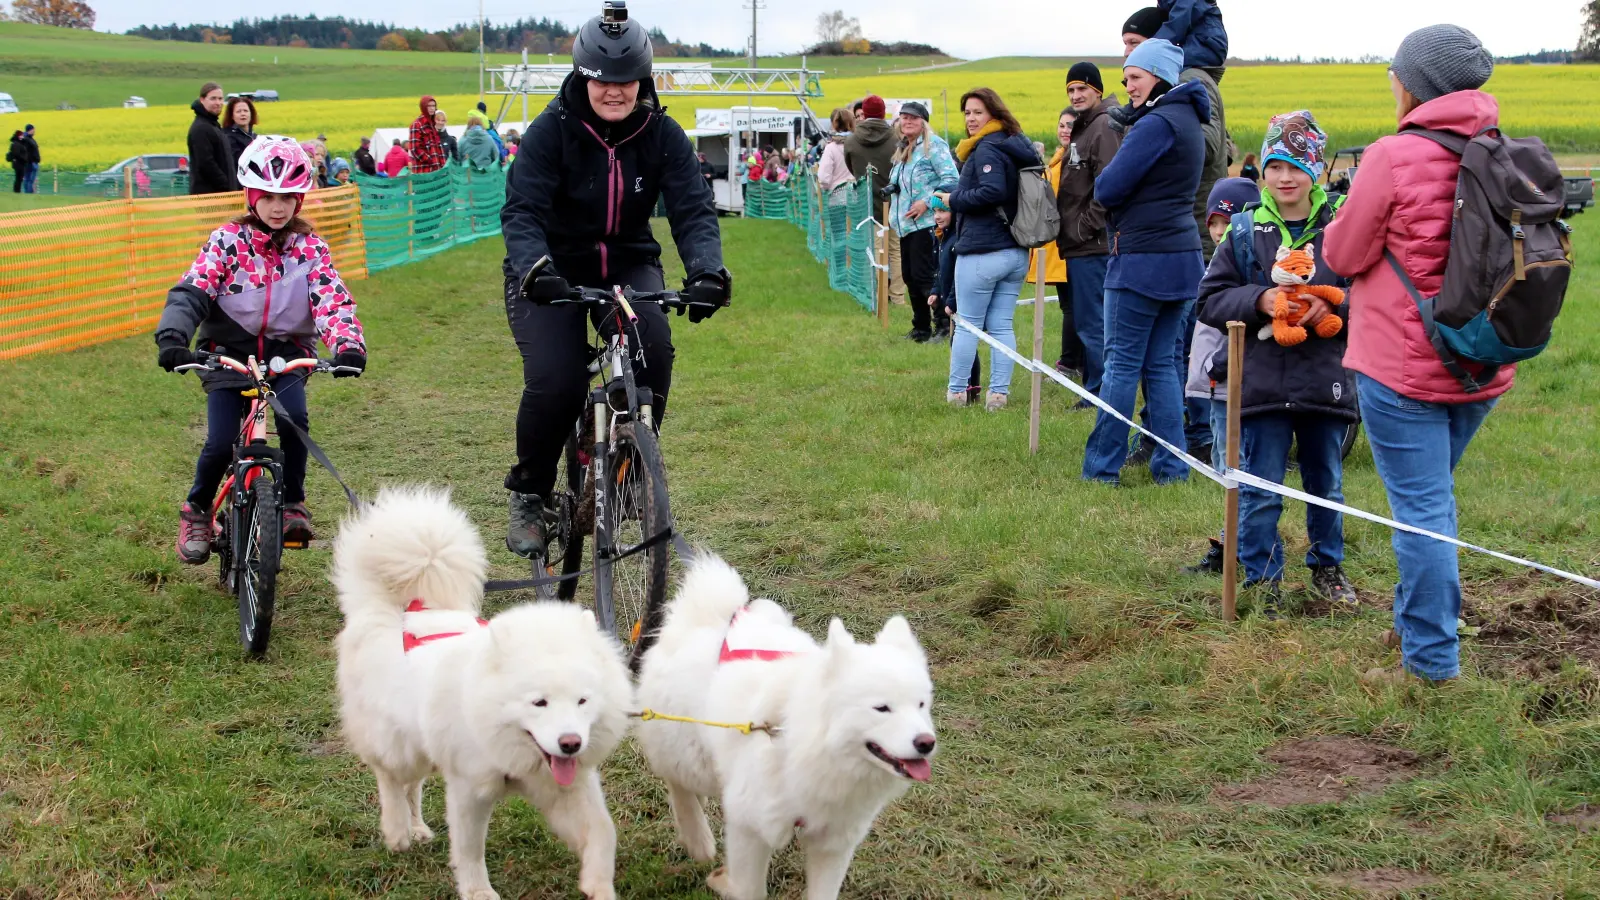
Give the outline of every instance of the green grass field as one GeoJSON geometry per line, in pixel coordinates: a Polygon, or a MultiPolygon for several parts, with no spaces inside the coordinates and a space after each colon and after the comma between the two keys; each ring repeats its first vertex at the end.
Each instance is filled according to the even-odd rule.
{"type": "MultiPolygon", "coordinates": [[[[1368,898],[1372,883],[1410,883],[1406,897],[1593,898],[1600,883],[1600,830],[1582,830],[1600,811],[1600,598],[1475,555],[1461,558],[1472,625],[1462,680],[1439,689],[1368,687],[1357,675],[1395,659],[1377,643],[1396,570],[1384,528],[1348,521],[1349,569],[1369,607],[1357,616],[1220,622],[1216,579],[1180,576],[1221,520],[1222,493],[1207,481],[1157,489],[1141,476],[1114,490],[1076,478],[1091,419],[1047,387],[1041,454],[1027,455],[1027,381],[1000,414],[944,406],[945,350],[903,341],[904,307],[887,333],[827,282],[787,223],[725,220],[727,258],[739,281],[735,307],[696,327],[675,319],[678,366],[664,440],[675,516],[690,534],[737,564],[756,589],[786,602],[815,634],[836,614],[859,634],[904,611],[931,652],[942,749],[933,777],[884,814],[853,866],[845,895],[866,898],[1368,898]],[[1332,773],[1290,758],[1281,772],[1264,755],[1290,741],[1321,736],[1364,739],[1379,746],[1367,769],[1332,773]],[[1288,792],[1316,802],[1277,807],[1233,801],[1288,792]]],[[[235,608],[214,586],[214,569],[185,569],[172,558],[173,523],[204,429],[197,383],[158,371],[148,337],[0,366],[0,897],[314,898],[452,896],[444,840],[397,857],[381,847],[373,781],[339,741],[331,640],[340,625],[322,548],[289,556],[273,648],[264,662],[240,657],[235,608]]],[[[368,376],[314,387],[313,430],[362,493],[405,479],[449,483],[495,548],[521,372],[498,295],[499,242],[489,240],[355,284],[373,353],[368,376]]],[[[1462,462],[1458,474],[1462,537],[1581,572],[1600,569],[1600,282],[1582,267],[1551,350],[1527,365],[1462,462]]],[[[663,792],[628,745],[604,770],[618,829],[620,896],[702,899],[705,871],[673,845],[663,792]]],[[[575,897],[576,864],[525,805],[503,805],[490,832],[490,870],[505,897],[575,897]]],[[[1363,443],[1346,469],[1349,502],[1382,513],[1385,500],[1363,443]]],[[[328,476],[314,470],[308,482],[323,537],[333,535],[343,502],[328,476]]],[[[799,866],[790,852],[774,868],[776,895],[798,896],[799,866]]],[[[1283,526],[1293,555],[1305,545],[1301,506],[1289,503],[1283,526]]],[[[1580,219],[1579,258],[1600,252],[1595,229],[1580,219]]],[[[505,551],[490,549],[499,576],[519,572],[505,551]]],[[[442,790],[431,786],[426,812],[442,824],[442,790]]]]}

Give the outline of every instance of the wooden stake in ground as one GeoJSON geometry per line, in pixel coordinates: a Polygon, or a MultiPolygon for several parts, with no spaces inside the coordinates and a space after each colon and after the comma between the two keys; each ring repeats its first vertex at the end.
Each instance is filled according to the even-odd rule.
{"type": "MultiPolygon", "coordinates": [[[[877,313],[881,326],[885,328],[889,327],[889,309],[888,234],[887,225],[880,225],[878,239],[877,301],[877,313]]],[[[888,215],[888,203],[880,204],[880,222],[886,222],[888,215]]]]}
{"type": "MultiPolygon", "coordinates": [[[[1240,405],[1246,324],[1240,321],[1228,322],[1229,357],[1227,391],[1227,414],[1225,462],[1228,469],[1235,469],[1239,466],[1240,424],[1240,405]]],[[[1223,578],[1223,619],[1231,623],[1237,619],[1237,572],[1239,516],[1239,488],[1235,486],[1225,490],[1225,512],[1223,578]]]]}
{"type": "MultiPolygon", "coordinates": [[[[1044,247],[1034,252],[1038,262],[1035,268],[1036,288],[1033,312],[1033,341],[1032,358],[1037,361],[1043,360],[1045,280],[1047,260],[1044,247]]],[[[1037,454],[1039,450],[1043,376],[1042,372],[1034,371],[1031,380],[1031,389],[1029,439],[1030,454],[1037,454]]]]}

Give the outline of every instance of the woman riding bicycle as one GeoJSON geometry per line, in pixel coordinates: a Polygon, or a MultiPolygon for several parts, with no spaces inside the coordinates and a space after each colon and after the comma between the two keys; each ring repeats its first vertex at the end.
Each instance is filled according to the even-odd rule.
{"type": "MultiPolygon", "coordinates": [[[[524,383],[516,424],[517,461],[504,479],[509,496],[508,550],[530,559],[542,555],[545,545],[541,508],[552,489],[559,456],[583,406],[588,380],[589,345],[583,307],[548,304],[567,297],[574,286],[608,289],[619,284],[645,293],[664,289],[660,250],[648,221],[661,196],[686,271],[685,298],[701,304],[690,311],[691,322],[708,317],[729,300],[732,279],[722,265],[720,232],[712,196],[688,137],[658,104],[652,77],[652,48],[646,29],[628,19],[624,3],[607,0],[604,14],[587,21],[573,41],[574,69],[543,113],[529,126],[510,171],[503,211],[505,300],[510,328],[523,359],[524,383]],[[552,263],[524,288],[524,280],[536,262],[548,254],[552,263]]],[[[636,306],[642,363],[635,362],[638,384],[652,393],[656,423],[664,416],[674,354],[668,320],[657,304],[636,306]]],[[[596,310],[595,326],[603,330],[614,327],[596,310]]]]}
{"type": "MultiPolygon", "coordinates": [[[[315,178],[310,158],[294,138],[262,135],[252,142],[238,160],[237,173],[247,201],[246,213],[213,231],[188,272],[169,293],[155,335],[159,365],[168,371],[197,361],[189,345],[198,328],[200,349],[241,360],[253,355],[257,360],[315,358],[315,342],[319,335],[339,366],[363,369],[366,361],[363,334],[353,299],[333,265],[328,246],[298,214],[315,178]]],[[[200,378],[207,395],[208,431],[187,500],[181,507],[177,554],[182,562],[198,566],[209,558],[212,538],[211,504],[229,465],[248,401],[240,392],[252,388],[249,378],[227,369],[201,372],[200,378]]],[[[286,543],[312,541],[311,517],[303,502],[308,450],[295,432],[278,424],[283,454],[283,538],[286,543]]],[[[292,374],[275,385],[275,395],[301,429],[309,429],[304,375],[292,374]]]]}

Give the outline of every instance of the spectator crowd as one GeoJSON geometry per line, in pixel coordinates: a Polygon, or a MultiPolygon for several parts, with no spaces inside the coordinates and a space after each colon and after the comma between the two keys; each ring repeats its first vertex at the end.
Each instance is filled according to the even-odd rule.
{"type": "MultiPolygon", "coordinates": [[[[1123,28],[1125,102],[1114,95],[1094,62],[1078,62],[1067,70],[1053,153],[1030,141],[1001,95],[979,86],[960,97],[966,136],[952,148],[928,127],[928,110],[911,101],[889,122],[883,99],[873,94],[831,114],[831,128],[800,161],[814,170],[829,230],[844,226],[843,200],[858,181],[878,198],[886,231],[891,304],[910,303],[911,341],[950,343],[946,399],[949,405],[1005,409],[1013,370],[1008,355],[992,351],[987,382],[980,380],[977,331],[1014,350],[1013,320],[1022,285],[1039,278],[1054,286],[1064,324],[1057,368],[1126,419],[1137,418],[1165,443],[1222,468],[1228,366],[1242,365],[1240,470],[1277,483],[1297,464],[1306,493],[1342,503],[1342,461],[1356,422],[1362,423],[1396,520],[1445,535],[1455,535],[1452,471],[1477,429],[1514,377],[1514,366],[1476,367],[1465,378],[1435,354],[1412,297],[1438,293],[1448,254],[1460,153],[1416,129],[1467,140],[1498,127],[1498,105],[1482,88],[1493,71],[1493,59],[1476,36],[1458,26],[1438,25],[1412,32],[1399,47],[1389,74],[1400,132],[1367,148],[1359,177],[1326,178],[1328,137],[1311,109],[1285,110],[1269,119],[1264,145],[1236,162],[1219,85],[1226,75],[1228,40],[1220,4],[1206,0],[1163,0],[1128,17],[1123,28]],[[1042,167],[1053,191],[1060,226],[1055,241],[1029,247],[1017,239],[1021,178],[1042,167]],[[1248,327],[1243,360],[1230,360],[1223,333],[1231,321],[1248,327]]],[[[1447,681],[1460,671],[1455,625],[1462,599],[1454,547],[1398,530],[1393,542],[1400,568],[1390,640],[1402,650],[1402,670],[1373,676],[1447,681]]],[[[1239,560],[1255,610],[1271,618],[1281,614],[1287,554],[1278,530],[1282,497],[1246,486],[1241,489],[1239,560]]],[[[1155,485],[1186,481],[1189,465],[1154,441],[1129,441],[1129,426],[1101,410],[1086,441],[1081,476],[1118,486],[1131,468],[1147,467],[1155,485]]],[[[1355,608],[1356,594],[1344,571],[1343,517],[1335,510],[1307,505],[1307,586],[1335,610],[1355,608]]],[[[1222,572],[1222,543],[1213,539],[1191,574],[1222,572]]]]}

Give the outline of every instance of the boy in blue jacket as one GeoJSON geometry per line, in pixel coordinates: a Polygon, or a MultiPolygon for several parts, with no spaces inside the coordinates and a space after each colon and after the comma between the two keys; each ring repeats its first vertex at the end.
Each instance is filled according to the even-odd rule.
{"type": "MultiPolygon", "coordinates": [[[[934,212],[935,227],[934,231],[937,268],[933,291],[927,301],[930,306],[942,306],[946,315],[952,323],[950,336],[953,343],[955,327],[953,323],[957,308],[954,271],[955,265],[955,236],[951,231],[952,212],[942,199],[935,195],[931,203],[934,212]]],[[[966,392],[966,405],[972,404],[981,393],[981,369],[979,359],[975,355],[966,392]]]]}

